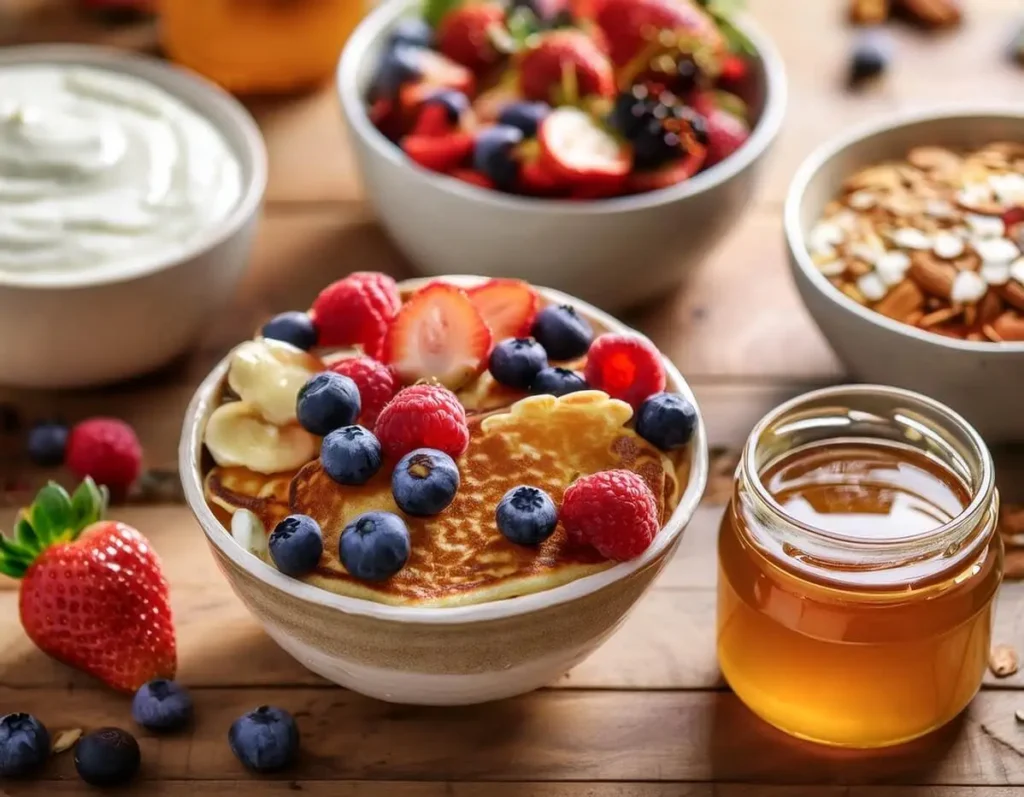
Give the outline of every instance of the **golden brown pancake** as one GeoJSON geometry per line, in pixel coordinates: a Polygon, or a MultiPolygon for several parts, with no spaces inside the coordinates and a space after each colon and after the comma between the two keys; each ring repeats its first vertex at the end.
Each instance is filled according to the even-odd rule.
{"type": "Polygon", "coordinates": [[[613,566],[592,548],[570,542],[562,528],[538,547],[519,546],[507,541],[496,527],[496,505],[507,491],[524,483],[541,488],[559,505],[564,491],[578,476],[621,467],[642,475],[658,499],[662,525],[675,506],[682,481],[674,462],[625,426],[633,413],[629,406],[598,391],[585,391],[560,398],[540,396],[523,399],[504,412],[470,417],[470,447],[457,461],[462,484],[452,504],[439,515],[427,518],[405,517],[392,498],[388,462],[370,482],[360,487],[342,486],[330,479],[315,460],[296,473],[267,478],[238,468],[214,469],[206,479],[208,500],[223,509],[246,508],[257,514],[269,530],[289,512],[308,514],[320,523],[325,539],[325,552],[318,570],[304,580],[339,594],[398,605],[449,606],[485,602],[548,589],[613,566]],[[410,560],[398,574],[382,583],[361,582],[349,576],[337,557],[341,530],[359,514],[377,509],[402,515],[409,529],[412,543],[410,560]],[[282,489],[290,481],[290,492],[282,489]]]}

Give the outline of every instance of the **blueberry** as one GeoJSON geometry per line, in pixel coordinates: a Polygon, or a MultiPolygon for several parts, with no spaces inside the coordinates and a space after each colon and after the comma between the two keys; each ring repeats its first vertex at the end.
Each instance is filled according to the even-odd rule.
{"type": "Polygon", "coordinates": [[[30,460],[36,465],[42,467],[54,467],[63,463],[68,439],[69,431],[66,425],[55,422],[43,422],[34,426],[29,433],[27,443],[27,449],[30,460]]]}
{"type": "Polygon", "coordinates": [[[75,765],[79,775],[85,782],[93,786],[106,787],[122,785],[131,780],[139,770],[141,759],[141,753],[136,739],[129,733],[119,728],[107,727],[92,732],[80,738],[75,747],[75,765]]]}
{"type": "Polygon", "coordinates": [[[185,688],[176,682],[165,679],[157,679],[144,684],[136,693],[132,702],[132,715],[136,723],[149,730],[158,731],[171,731],[180,729],[189,724],[193,715],[193,704],[191,696],[185,688]]]}
{"type": "Polygon", "coordinates": [[[549,394],[557,397],[588,389],[589,387],[584,378],[574,371],[558,367],[549,367],[540,371],[531,386],[531,392],[535,394],[549,394]]]}
{"type": "Polygon", "coordinates": [[[433,31],[431,27],[424,19],[415,17],[401,19],[391,31],[388,40],[389,46],[403,45],[422,48],[427,48],[431,46],[433,41],[433,31]]]}
{"type": "Polygon", "coordinates": [[[452,502],[460,486],[460,476],[458,468],[453,459],[444,452],[422,447],[407,454],[397,464],[392,475],[392,491],[396,504],[409,515],[425,517],[438,514],[452,502]]]}
{"type": "Polygon", "coordinates": [[[408,560],[410,552],[410,539],[408,530],[402,519],[393,513],[375,511],[359,515],[343,529],[340,540],[339,553],[342,564],[353,577],[368,581],[384,581],[399,572],[408,560]]]}
{"type": "Polygon", "coordinates": [[[229,745],[233,753],[246,768],[259,773],[269,773],[281,770],[293,763],[297,756],[299,748],[299,732],[296,722],[290,713],[282,709],[268,706],[261,706],[237,719],[231,726],[228,736],[229,745]]]}
{"type": "Polygon", "coordinates": [[[587,353],[594,336],[592,328],[588,321],[582,317],[569,305],[552,305],[541,310],[534,321],[531,331],[532,336],[542,345],[552,361],[565,361],[580,357],[587,353]]]}
{"type": "Polygon", "coordinates": [[[868,31],[856,40],[851,57],[848,80],[850,87],[855,87],[872,78],[879,76],[887,69],[891,54],[891,45],[887,36],[881,31],[868,31]]]}
{"type": "Polygon", "coordinates": [[[489,372],[498,383],[517,390],[528,390],[539,372],[548,366],[547,356],[542,346],[531,338],[509,338],[497,344],[492,351],[489,360],[489,372]]]}
{"type": "Polygon", "coordinates": [[[362,426],[350,425],[336,430],[327,435],[322,442],[320,457],[321,465],[326,473],[337,483],[345,485],[362,485],[371,479],[380,469],[382,462],[382,452],[380,443],[374,434],[362,426]]]}
{"type": "Polygon", "coordinates": [[[424,106],[433,105],[438,105],[446,110],[449,123],[457,126],[463,114],[470,108],[469,99],[465,94],[459,91],[448,89],[439,89],[426,97],[423,102],[424,106]]]}
{"type": "Polygon", "coordinates": [[[51,746],[50,736],[47,730],[34,716],[24,713],[12,713],[0,718],[0,777],[13,778],[27,775],[43,766],[50,754],[51,746]]]}
{"type": "Polygon", "coordinates": [[[381,58],[371,88],[372,99],[394,99],[403,85],[419,79],[422,75],[420,48],[400,44],[396,46],[387,48],[381,58]]]}
{"type": "Polygon", "coordinates": [[[278,315],[269,320],[262,328],[261,335],[265,338],[283,341],[307,352],[317,344],[318,333],[311,318],[306,312],[290,311],[278,315]]]}
{"type": "Polygon", "coordinates": [[[520,130],[525,138],[535,138],[540,124],[552,110],[547,103],[539,102],[516,102],[505,107],[501,112],[499,119],[500,124],[512,127],[520,130]]]}
{"type": "Polygon", "coordinates": [[[658,393],[645,400],[637,412],[635,427],[637,434],[661,450],[668,451],[683,447],[691,440],[696,430],[698,421],[697,412],[693,404],[681,395],[670,393],[658,393]]]}
{"type": "Polygon", "coordinates": [[[299,423],[309,432],[322,437],[339,428],[353,424],[360,413],[361,405],[358,388],[353,380],[346,376],[332,372],[326,371],[313,376],[299,391],[296,410],[299,423]]]}
{"type": "Polygon", "coordinates": [[[558,519],[557,510],[554,503],[548,494],[537,488],[529,486],[519,486],[508,491],[497,505],[496,520],[498,528],[509,541],[521,545],[538,545],[550,537],[556,527],[558,519]]]}
{"type": "Polygon", "coordinates": [[[476,169],[491,179],[499,188],[508,189],[513,187],[518,177],[519,163],[515,156],[515,149],[523,140],[524,136],[521,130],[507,125],[497,125],[480,131],[476,139],[473,160],[476,169]]]}
{"type": "Polygon", "coordinates": [[[319,524],[312,518],[306,515],[294,514],[285,518],[276,525],[268,540],[269,554],[280,572],[293,577],[300,577],[313,571],[320,561],[324,547],[323,537],[319,524]]]}

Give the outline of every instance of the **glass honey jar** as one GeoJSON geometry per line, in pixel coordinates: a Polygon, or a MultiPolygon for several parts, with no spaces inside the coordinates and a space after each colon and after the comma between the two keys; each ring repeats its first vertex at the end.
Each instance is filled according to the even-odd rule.
{"type": "Polygon", "coordinates": [[[161,43],[168,56],[237,94],[293,92],[314,86],[332,76],[344,44],[366,11],[366,0],[159,0],[161,43]]]}
{"type": "Polygon", "coordinates": [[[863,385],[828,388],[807,394],[776,408],[755,427],[743,451],[732,499],[720,527],[717,650],[722,673],[738,697],[766,722],[794,736],[834,746],[866,748],[894,745],[926,734],[958,716],[978,691],[987,667],[994,599],[1002,577],[1003,548],[996,526],[998,507],[991,456],[977,432],[955,412],[924,396],[889,387],[863,385]]]}

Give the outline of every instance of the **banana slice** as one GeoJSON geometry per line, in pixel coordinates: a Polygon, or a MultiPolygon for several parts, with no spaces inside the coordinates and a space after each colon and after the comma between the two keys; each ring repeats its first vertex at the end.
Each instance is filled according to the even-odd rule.
{"type": "Polygon", "coordinates": [[[269,339],[259,338],[244,343],[237,347],[233,355],[228,375],[228,384],[240,398],[258,408],[264,419],[278,426],[296,422],[297,393],[311,376],[324,370],[324,364],[316,357],[284,342],[269,339]]]}
{"type": "Polygon", "coordinates": [[[222,467],[241,466],[263,474],[270,474],[296,470],[317,456],[319,439],[296,424],[278,426],[267,422],[254,404],[243,400],[223,404],[212,413],[206,427],[204,441],[215,462],[222,467]]]}
{"type": "Polygon", "coordinates": [[[268,552],[268,536],[261,520],[252,512],[243,508],[235,511],[231,518],[231,533],[234,539],[245,549],[257,556],[264,557],[268,552]]]}

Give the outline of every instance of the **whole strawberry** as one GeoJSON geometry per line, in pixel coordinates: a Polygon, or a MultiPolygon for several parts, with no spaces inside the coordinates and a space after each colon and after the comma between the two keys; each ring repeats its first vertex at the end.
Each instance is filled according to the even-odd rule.
{"type": "Polygon", "coordinates": [[[613,97],[616,92],[615,78],[612,65],[607,56],[593,39],[581,30],[569,29],[557,29],[541,35],[518,55],[519,86],[522,95],[527,99],[552,103],[572,102],[581,97],[613,97]]]}
{"type": "Polygon", "coordinates": [[[167,584],[159,560],[147,540],[136,530],[124,524],[101,520],[107,503],[107,491],[86,478],[71,496],[54,482],[41,489],[30,507],[21,511],[12,537],[0,536],[0,572],[21,580],[19,606],[21,622],[30,639],[43,651],[58,660],[90,674],[119,691],[132,692],[154,677],[174,678],[176,667],[176,644],[167,584]]]}
{"type": "Polygon", "coordinates": [[[142,447],[132,427],[122,420],[114,418],[96,417],[80,422],[72,429],[68,440],[65,458],[66,465],[73,474],[80,479],[90,478],[111,491],[116,498],[121,498],[141,474],[142,447]]]}
{"type": "Polygon", "coordinates": [[[478,73],[498,63],[502,55],[494,45],[495,37],[505,31],[505,9],[499,2],[488,1],[484,2],[469,2],[455,8],[444,16],[437,30],[438,50],[450,59],[478,73]]]}
{"type": "Polygon", "coordinates": [[[611,57],[617,67],[623,67],[642,54],[659,31],[669,31],[692,40],[685,49],[692,51],[694,45],[706,48],[715,56],[723,55],[725,48],[725,42],[713,19],[702,9],[690,0],[602,0],[596,7],[596,22],[606,36],[611,57]]]}

